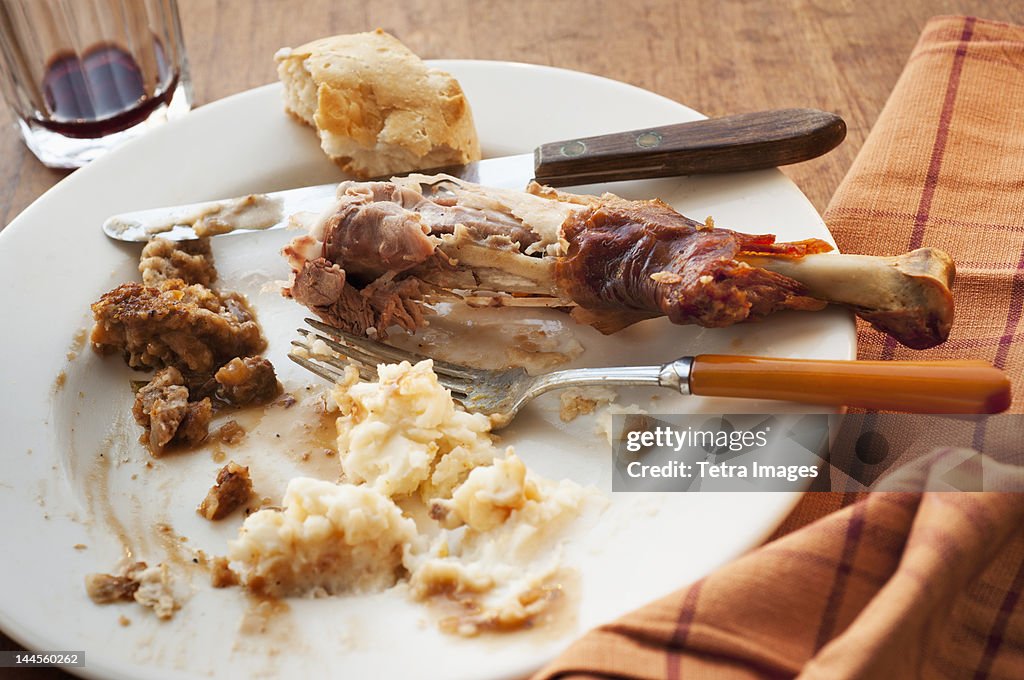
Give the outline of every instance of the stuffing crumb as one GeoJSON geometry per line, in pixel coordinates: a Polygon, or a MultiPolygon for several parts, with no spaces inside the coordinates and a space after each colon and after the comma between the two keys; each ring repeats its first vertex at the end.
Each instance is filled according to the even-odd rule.
{"type": "Polygon", "coordinates": [[[211,585],[215,588],[223,588],[238,585],[240,582],[238,575],[230,568],[228,559],[224,557],[215,557],[211,564],[211,585]]]}
{"type": "Polygon", "coordinates": [[[269,361],[259,356],[233,358],[218,369],[213,377],[219,386],[217,392],[218,397],[229,404],[240,406],[270,403],[281,393],[282,388],[276,377],[275,370],[269,361]]]}
{"type": "Polygon", "coordinates": [[[247,502],[252,497],[252,486],[248,467],[243,467],[231,461],[218,472],[215,484],[196,510],[200,515],[211,521],[222,519],[247,502]]]}
{"type": "Polygon", "coordinates": [[[560,419],[564,422],[570,422],[581,415],[586,415],[594,412],[599,405],[614,402],[618,396],[614,390],[606,387],[585,387],[583,388],[571,388],[562,391],[560,397],[560,419]]]}
{"type": "Polygon", "coordinates": [[[232,358],[258,355],[267,345],[254,314],[246,299],[237,293],[220,293],[198,284],[187,285],[180,279],[169,279],[156,288],[134,283],[123,284],[103,295],[92,307],[95,323],[91,336],[93,349],[102,354],[118,353],[124,356],[130,367],[142,370],[153,370],[173,366],[188,374],[208,374],[232,358]]]}
{"type": "Polygon", "coordinates": [[[144,561],[134,564],[123,570],[120,575],[97,573],[88,574],[85,578],[86,592],[95,604],[106,604],[124,600],[131,600],[139,584],[134,576],[146,567],[144,561]]]}
{"type": "Polygon", "coordinates": [[[173,444],[192,446],[201,442],[207,437],[209,423],[212,417],[212,403],[208,397],[198,401],[189,401],[190,394],[182,373],[174,367],[168,367],[157,372],[149,382],[138,390],[132,410],[134,420],[144,428],[139,441],[147,446],[154,456],[161,456],[167,447],[173,444]]]}
{"type": "Polygon", "coordinates": [[[176,242],[154,237],[143,249],[139,266],[144,285],[156,288],[169,279],[179,279],[188,284],[198,284],[210,288],[217,278],[209,239],[176,242]]]}
{"type": "Polygon", "coordinates": [[[138,574],[138,587],[133,596],[137,602],[152,609],[159,619],[166,620],[171,618],[180,605],[173,593],[170,573],[166,564],[160,563],[153,567],[147,568],[138,574]]]}
{"type": "Polygon", "coordinates": [[[220,440],[224,444],[232,446],[241,442],[246,437],[246,431],[237,421],[232,419],[223,424],[214,434],[216,438],[220,440]]]}
{"type": "Polygon", "coordinates": [[[172,579],[166,564],[162,562],[150,568],[144,561],[125,564],[118,574],[90,573],[85,578],[86,592],[95,604],[104,604],[133,600],[154,610],[157,617],[163,620],[171,618],[180,605],[173,591],[172,579]]]}

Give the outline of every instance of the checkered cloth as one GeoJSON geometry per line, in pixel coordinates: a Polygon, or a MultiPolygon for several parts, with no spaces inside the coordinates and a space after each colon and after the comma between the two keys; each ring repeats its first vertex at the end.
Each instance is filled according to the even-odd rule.
{"type": "MultiPolygon", "coordinates": [[[[770,542],[701,580],[585,636],[535,678],[830,678],[1024,678],[1024,495],[991,493],[875,493],[862,495],[806,494],[770,542]]],[[[1024,296],[1024,28],[964,17],[937,17],[928,23],[871,135],[825,214],[842,251],[882,255],[932,244],[950,252],[957,264],[957,318],[949,341],[927,352],[910,351],[863,324],[858,331],[860,355],[864,359],[983,358],[1008,371],[1015,386],[1014,412],[1024,412],[1024,326],[1020,323],[1024,296]]],[[[974,439],[983,451],[986,435],[983,430],[974,439]]]]}

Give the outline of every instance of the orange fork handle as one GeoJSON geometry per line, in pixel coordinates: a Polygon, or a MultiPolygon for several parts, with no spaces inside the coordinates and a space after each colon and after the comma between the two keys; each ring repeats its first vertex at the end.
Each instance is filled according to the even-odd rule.
{"type": "Polygon", "coordinates": [[[695,395],[771,399],[913,413],[990,414],[1005,411],[1011,403],[1011,386],[1006,374],[983,361],[967,360],[937,361],[854,361],[772,358],[718,355],[700,355],[695,358],[689,380],[691,393],[695,395]]]}

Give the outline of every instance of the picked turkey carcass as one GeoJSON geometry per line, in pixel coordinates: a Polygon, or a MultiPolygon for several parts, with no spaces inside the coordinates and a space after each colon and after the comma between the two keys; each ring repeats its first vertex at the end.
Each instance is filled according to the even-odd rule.
{"type": "Polygon", "coordinates": [[[926,247],[895,257],[834,254],[829,244],[817,238],[779,244],[773,235],[750,235],[690,220],[659,200],[630,201],[608,193],[599,197],[564,193],[533,183],[525,192],[488,188],[446,176],[415,175],[384,182],[345,182],[339,185],[336,204],[283,251],[294,273],[284,292],[328,322],[354,333],[384,338],[394,325],[411,333],[426,325],[425,315],[433,303],[457,300],[473,306],[551,307],[569,309],[574,319],[610,334],[643,319],[665,316],[673,323],[723,327],[788,309],[814,311],[833,303],[843,305],[908,347],[927,349],[946,340],[954,314],[950,288],[955,273],[951,258],[941,250],[926,247]]]}

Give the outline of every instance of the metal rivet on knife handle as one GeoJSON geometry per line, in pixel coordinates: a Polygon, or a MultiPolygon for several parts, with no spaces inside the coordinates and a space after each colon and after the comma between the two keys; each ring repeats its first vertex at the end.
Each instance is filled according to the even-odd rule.
{"type": "Polygon", "coordinates": [[[641,148],[653,148],[659,146],[662,142],[663,136],[654,130],[644,132],[637,136],[636,141],[636,145],[641,148]]]}
{"type": "Polygon", "coordinates": [[[561,150],[562,155],[569,157],[576,157],[585,153],[587,148],[583,142],[577,141],[571,141],[562,145],[561,150]]]}

